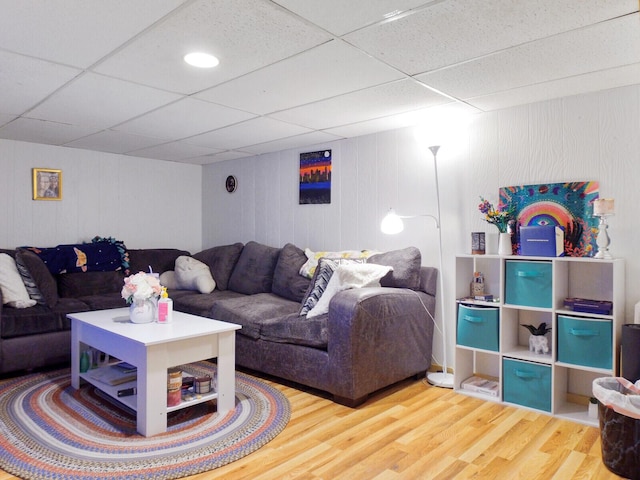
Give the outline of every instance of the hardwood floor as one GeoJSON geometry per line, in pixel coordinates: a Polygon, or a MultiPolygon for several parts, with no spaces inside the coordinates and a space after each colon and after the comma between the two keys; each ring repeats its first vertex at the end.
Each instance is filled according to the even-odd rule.
{"type": "MultiPolygon", "coordinates": [[[[244,458],[218,469],[188,478],[192,480],[233,479],[310,479],[374,479],[378,480],[415,479],[619,479],[606,469],[601,459],[599,429],[520,409],[496,404],[457,394],[450,390],[430,386],[422,380],[405,381],[373,397],[357,410],[338,405],[325,398],[266,380],[286,394],[291,404],[291,419],[285,430],[263,448],[244,458]]],[[[16,478],[6,474],[0,474],[0,480],[16,478]]]]}

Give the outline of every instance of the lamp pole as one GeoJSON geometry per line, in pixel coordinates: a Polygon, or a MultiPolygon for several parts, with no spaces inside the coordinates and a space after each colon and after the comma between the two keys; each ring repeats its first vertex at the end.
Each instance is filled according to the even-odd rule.
{"type": "Polygon", "coordinates": [[[447,356],[447,347],[446,324],[444,312],[444,293],[443,270],[442,230],[442,223],[440,205],[439,184],[437,166],[437,155],[440,145],[429,146],[429,148],[433,155],[435,178],[435,184],[437,204],[437,220],[439,248],[439,273],[438,273],[440,297],[440,307],[442,327],[441,331],[443,348],[443,359],[442,372],[433,372],[427,374],[427,381],[432,385],[445,388],[453,388],[454,384],[453,374],[448,373],[447,356]]]}

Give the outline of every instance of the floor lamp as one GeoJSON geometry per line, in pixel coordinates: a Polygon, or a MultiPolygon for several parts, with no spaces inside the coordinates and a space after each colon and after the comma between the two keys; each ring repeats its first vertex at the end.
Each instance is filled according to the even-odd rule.
{"type": "MultiPolygon", "coordinates": [[[[381,226],[382,233],[393,234],[400,233],[404,228],[402,218],[431,217],[434,220],[438,231],[439,253],[439,271],[438,275],[439,283],[439,300],[442,323],[442,327],[441,331],[443,346],[443,353],[442,372],[432,372],[427,374],[427,381],[432,385],[445,388],[453,388],[454,383],[452,374],[448,373],[447,357],[446,326],[444,315],[444,292],[443,271],[442,248],[442,237],[439,189],[437,166],[437,153],[440,147],[438,146],[430,146],[434,161],[435,180],[437,207],[437,217],[429,214],[406,216],[397,215],[392,208],[382,221],[381,226]]],[[[435,328],[438,328],[434,318],[433,319],[435,328]]]]}

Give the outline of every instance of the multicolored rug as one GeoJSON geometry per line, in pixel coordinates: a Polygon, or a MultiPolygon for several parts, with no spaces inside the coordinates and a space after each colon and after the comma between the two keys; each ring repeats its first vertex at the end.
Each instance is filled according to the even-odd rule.
{"type": "MultiPolygon", "coordinates": [[[[173,412],[168,415],[168,432],[147,438],[136,433],[135,413],[90,385],[85,385],[77,391],[71,387],[69,369],[52,372],[33,374],[0,382],[0,468],[22,479],[174,479],[211,470],[234,461],[262,447],[283,430],[291,416],[289,402],[281,392],[257,379],[241,373],[236,372],[236,408],[221,418],[216,411],[215,402],[208,402],[173,412]]],[[[193,375],[215,375],[215,365],[207,361],[181,367],[193,375]]]]}

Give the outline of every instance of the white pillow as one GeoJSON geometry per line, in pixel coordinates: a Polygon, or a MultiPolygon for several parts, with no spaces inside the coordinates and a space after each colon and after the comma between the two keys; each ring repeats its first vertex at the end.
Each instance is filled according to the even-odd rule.
{"type": "Polygon", "coordinates": [[[303,264],[299,271],[299,275],[312,279],[316,269],[320,258],[328,258],[332,259],[341,258],[363,258],[365,259],[374,254],[379,252],[372,250],[364,250],[360,251],[354,250],[348,250],[332,252],[333,251],[322,251],[314,252],[307,248],[305,250],[305,254],[308,260],[303,264]]]}
{"type": "Polygon", "coordinates": [[[35,305],[36,301],[31,299],[19,273],[14,259],[9,255],[4,253],[0,255],[0,288],[2,292],[2,303],[15,308],[27,308],[35,305]]]}
{"type": "Polygon", "coordinates": [[[393,269],[389,266],[373,264],[361,264],[355,263],[351,264],[339,265],[333,274],[320,298],[316,304],[307,314],[307,318],[312,318],[328,312],[331,298],[340,291],[356,288],[380,286],[380,279],[393,269]]]}
{"type": "Polygon", "coordinates": [[[215,288],[216,284],[212,276],[208,265],[189,256],[179,256],[175,262],[175,278],[180,289],[197,290],[201,293],[211,293],[215,288]]]}

